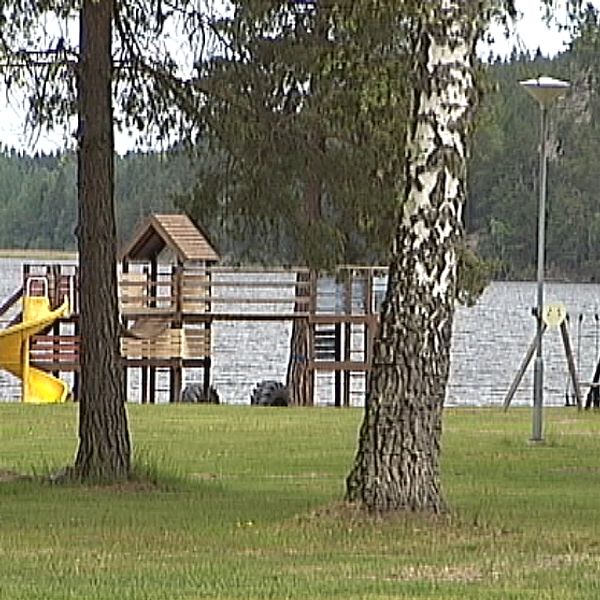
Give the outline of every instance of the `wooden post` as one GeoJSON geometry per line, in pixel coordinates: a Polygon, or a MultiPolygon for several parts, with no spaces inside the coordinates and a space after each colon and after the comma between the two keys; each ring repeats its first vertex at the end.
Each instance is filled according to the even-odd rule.
{"type": "Polygon", "coordinates": [[[596,367],[593,378],[591,386],[587,396],[586,401],[585,409],[587,410],[593,407],[598,409],[599,405],[600,396],[598,384],[600,381],[600,359],[596,367]]]}
{"type": "Polygon", "coordinates": [[[179,262],[173,269],[172,289],[175,312],[174,323],[175,327],[180,327],[182,323],[183,301],[183,265],[179,262]]]}
{"type": "MultiPolygon", "coordinates": [[[[77,358],[79,365],[79,369],[75,370],[73,378],[73,397],[74,401],[79,401],[80,379],[81,357],[81,349],[82,341],[80,335],[79,313],[74,316],[73,330],[75,337],[78,341],[79,347],[78,346],[77,358]]],[[[77,287],[74,289],[78,290],[78,273],[76,270],[75,280],[74,285],[77,287]]],[[[79,306],[78,295],[77,290],[74,293],[76,299],[77,307],[79,306]]]]}
{"type": "MultiPolygon", "coordinates": [[[[124,368],[123,366],[125,384],[124,383],[127,396],[129,399],[129,370],[127,358],[121,351],[121,359],[123,362],[124,368]]],[[[127,319],[123,313],[122,308],[122,300],[121,303],[121,323],[122,333],[126,331],[128,323],[127,319]]],[[[123,258],[122,263],[122,274],[125,274],[129,272],[129,263],[127,258],[123,258]]],[[[122,284],[120,290],[122,299],[124,292],[122,284]]],[[[120,345],[122,340],[119,340],[120,345]]],[[[140,380],[140,387],[141,385],[141,378],[140,380]]]]}
{"type": "Polygon", "coordinates": [[[150,271],[148,281],[148,289],[147,293],[148,299],[148,306],[151,308],[155,308],[157,305],[156,296],[157,298],[158,278],[158,266],[157,259],[153,258],[150,262],[150,271]]]}
{"type": "MultiPolygon", "coordinates": [[[[351,358],[351,350],[352,328],[351,323],[345,323],[344,342],[344,361],[349,362],[351,358]]],[[[348,370],[344,370],[344,399],[343,404],[346,408],[350,406],[351,386],[351,372],[348,370]]]]}
{"type": "Polygon", "coordinates": [[[577,406],[578,410],[581,410],[582,406],[580,390],[574,358],[572,352],[568,331],[565,321],[563,321],[560,326],[561,335],[565,351],[569,371],[576,398],[577,406]]]}
{"type": "Polygon", "coordinates": [[[80,377],[79,372],[77,369],[73,374],[73,386],[72,391],[73,401],[78,403],[79,397],[80,381],[80,377]]]}
{"type": "Polygon", "coordinates": [[[52,375],[57,378],[60,378],[60,336],[61,332],[60,321],[56,320],[53,324],[50,330],[50,334],[52,337],[52,364],[57,366],[56,370],[52,371],[52,375]]]}
{"type": "MultiPolygon", "coordinates": [[[[537,334],[530,345],[519,369],[510,387],[504,402],[504,411],[507,411],[527,369],[527,368],[533,357],[537,347],[537,334]]],[[[542,335],[546,329],[546,325],[542,324],[542,335]]]]}
{"type": "Polygon", "coordinates": [[[0,307],[0,316],[4,316],[5,313],[15,304],[21,299],[24,294],[24,287],[23,285],[13,293],[0,307]]]}
{"type": "MultiPolygon", "coordinates": [[[[183,264],[179,262],[173,269],[172,282],[172,294],[174,294],[174,302],[175,314],[171,326],[174,330],[183,328],[183,264]]],[[[181,347],[180,349],[179,356],[175,357],[172,365],[170,368],[170,403],[179,402],[181,395],[183,376],[183,368],[182,364],[181,347]]]]}
{"type": "Polygon", "coordinates": [[[170,369],[170,402],[175,403],[179,402],[181,397],[182,381],[182,368],[177,366],[170,369]]]}
{"type": "Polygon", "coordinates": [[[308,354],[307,358],[308,364],[308,385],[309,389],[307,394],[311,406],[314,405],[314,399],[316,378],[315,359],[315,333],[316,323],[312,322],[310,317],[316,315],[318,303],[317,293],[318,275],[316,271],[312,269],[309,272],[309,305],[308,309],[309,314],[308,321],[308,354]]]}
{"type": "Polygon", "coordinates": [[[373,281],[375,272],[372,268],[367,271],[365,291],[365,314],[369,317],[364,325],[363,351],[364,355],[364,360],[368,367],[364,374],[364,379],[365,399],[369,395],[369,376],[372,360],[372,355],[374,332],[377,322],[377,318],[374,313],[373,298],[373,281]]]}
{"type": "Polygon", "coordinates": [[[61,269],[60,264],[54,264],[49,267],[48,280],[48,296],[52,310],[62,304],[62,300],[59,296],[59,284],[61,273],[61,269]]]}
{"type": "MultiPolygon", "coordinates": [[[[205,354],[203,366],[203,381],[205,396],[207,398],[209,397],[209,393],[211,377],[212,335],[211,336],[212,323],[212,319],[209,319],[204,322],[204,327],[208,341],[208,346],[205,354]]],[[[209,284],[208,289],[208,297],[212,299],[212,272],[211,265],[207,264],[205,268],[209,284]]],[[[212,314],[212,302],[209,300],[205,305],[205,309],[208,314],[212,314]]]]}
{"type": "MultiPolygon", "coordinates": [[[[148,306],[151,308],[157,308],[158,278],[158,262],[156,257],[153,257],[150,263],[150,273],[148,281],[148,306]]],[[[155,404],[156,400],[156,368],[153,366],[149,366],[147,376],[147,386],[148,384],[147,401],[151,404],[155,404]]]]}
{"type": "MultiPolygon", "coordinates": [[[[341,332],[342,330],[341,323],[336,323],[334,327],[334,360],[338,363],[341,359],[341,332]]],[[[334,403],[336,407],[341,407],[341,378],[342,374],[340,370],[336,368],[334,372],[334,403]]]]}
{"type": "Polygon", "coordinates": [[[211,379],[210,375],[211,369],[211,360],[210,356],[205,356],[203,364],[203,385],[206,399],[209,395],[210,383],[211,379]]]}
{"type": "Polygon", "coordinates": [[[369,268],[366,272],[365,291],[364,301],[365,305],[365,314],[369,315],[373,313],[373,282],[374,270],[369,268]]]}
{"type": "Polygon", "coordinates": [[[148,378],[149,392],[149,396],[148,401],[149,399],[150,404],[155,404],[156,400],[156,367],[150,365],[149,370],[148,378]]]}
{"type": "MultiPolygon", "coordinates": [[[[346,282],[345,291],[345,312],[348,316],[352,314],[353,273],[351,269],[349,271],[349,278],[346,282]]],[[[344,362],[350,362],[351,356],[351,348],[352,326],[350,322],[344,324],[344,362]]],[[[343,391],[344,395],[343,402],[343,406],[349,407],[350,403],[350,399],[351,373],[348,369],[344,369],[343,374],[343,391]]]]}
{"type": "Polygon", "coordinates": [[[148,387],[149,371],[149,367],[143,366],[140,369],[140,378],[141,400],[141,404],[148,404],[148,387]]]}

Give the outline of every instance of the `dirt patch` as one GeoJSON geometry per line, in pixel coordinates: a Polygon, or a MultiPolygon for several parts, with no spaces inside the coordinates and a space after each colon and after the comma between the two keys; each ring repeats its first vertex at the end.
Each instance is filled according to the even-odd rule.
{"type": "Polygon", "coordinates": [[[161,485],[161,483],[148,480],[137,480],[133,479],[107,484],[97,484],[91,487],[96,490],[121,493],[146,493],[166,490],[169,487],[165,485],[161,485]]]}
{"type": "Polygon", "coordinates": [[[476,565],[466,565],[462,566],[446,565],[441,566],[423,565],[417,566],[407,566],[388,577],[379,578],[378,580],[399,581],[416,581],[458,583],[471,583],[482,581],[487,578],[476,565]]]}
{"type": "Polygon", "coordinates": [[[0,469],[0,483],[7,483],[16,481],[20,481],[30,479],[30,478],[26,476],[13,471],[0,469]]]}
{"type": "MultiPolygon", "coordinates": [[[[312,472],[300,472],[302,473],[290,474],[274,474],[256,475],[252,479],[269,480],[322,480],[334,478],[334,475],[328,473],[312,472]]],[[[195,472],[190,475],[192,479],[207,481],[227,479],[243,479],[247,477],[246,475],[234,474],[226,474],[211,472],[195,472]]]]}
{"type": "Polygon", "coordinates": [[[192,479],[204,481],[208,481],[224,479],[223,475],[218,473],[210,472],[197,472],[190,475],[192,479]]]}
{"type": "Polygon", "coordinates": [[[71,487],[94,491],[106,491],[110,493],[147,493],[169,489],[169,484],[153,477],[148,477],[134,474],[131,478],[114,481],[92,480],[81,480],[74,473],[72,467],[66,467],[40,479],[44,483],[54,485],[71,487]]]}
{"type": "Polygon", "coordinates": [[[452,516],[448,513],[432,514],[424,512],[391,511],[387,512],[370,511],[356,503],[342,502],[333,503],[316,509],[303,518],[311,520],[329,519],[335,522],[358,523],[367,525],[378,524],[406,524],[420,527],[435,526],[449,526],[452,522],[452,516]]]}
{"type": "MultiPolygon", "coordinates": [[[[404,582],[456,583],[469,584],[489,580],[495,581],[499,578],[499,574],[494,572],[490,573],[483,573],[477,565],[425,565],[407,565],[394,570],[389,573],[347,573],[346,578],[366,581],[387,582],[395,583],[404,582]]],[[[328,567],[320,565],[296,566],[288,568],[288,572],[312,576],[322,576],[333,572],[328,567]]]]}
{"type": "Polygon", "coordinates": [[[107,492],[130,493],[145,493],[163,490],[167,487],[159,482],[141,479],[134,479],[105,484],[101,483],[85,484],[69,478],[65,470],[63,470],[49,476],[39,477],[34,477],[18,473],[14,471],[4,469],[0,469],[0,484],[21,481],[36,481],[43,483],[57,485],[78,486],[92,490],[106,490],[107,492]]]}
{"type": "Polygon", "coordinates": [[[598,557],[590,555],[589,553],[576,553],[572,554],[565,554],[541,556],[535,562],[530,562],[526,570],[530,572],[534,570],[538,571],[549,570],[557,570],[569,568],[579,565],[589,565],[598,564],[598,557]]]}
{"type": "Polygon", "coordinates": [[[600,467],[584,466],[569,466],[553,469],[553,472],[560,473],[600,473],[600,467]]]}
{"type": "Polygon", "coordinates": [[[300,472],[302,473],[290,474],[275,474],[265,475],[261,478],[266,479],[288,479],[292,480],[299,479],[306,479],[310,480],[321,479],[330,479],[334,478],[334,475],[328,473],[312,472],[300,472]]]}

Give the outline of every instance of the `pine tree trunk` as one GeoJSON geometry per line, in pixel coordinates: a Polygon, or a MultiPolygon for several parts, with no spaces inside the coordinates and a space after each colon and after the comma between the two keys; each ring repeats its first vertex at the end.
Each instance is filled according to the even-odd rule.
{"type": "MultiPolygon", "coordinates": [[[[310,325],[308,319],[293,319],[292,330],[290,342],[290,351],[286,379],[286,386],[289,392],[291,404],[301,406],[312,406],[314,402],[314,373],[309,370],[309,363],[310,325]]],[[[303,199],[304,203],[303,208],[309,226],[319,223],[322,218],[321,195],[321,180],[317,177],[309,177],[304,193],[303,199]]],[[[316,271],[312,270],[308,273],[297,273],[297,283],[305,283],[316,279],[316,271]]],[[[296,296],[306,296],[308,289],[306,285],[296,285],[296,296]]],[[[306,312],[306,304],[296,302],[294,308],[295,312],[306,312]]],[[[312,262],[307,256],[307,263],[312,262]]]]}
{"type": "MultiPolygon", "coordinates": [[[[291,404],[299,406],[308,406],[313,405],[313,397],[314,389],[313,375],[308,368],[310,327],[308,319],[294,319],[292,326],[290,345],[290,352],[286,380],[286,386],[289,392],[291,404]]],[[[297,295],[306,295],[306,286],[301,286],[298,290],[297,295]]],[[[295,310],[306,310],[305,306],[296,304],[295,310]]],[[[300,272],[297,276],[299,283],[306,274],[300,272]]]]}
{"type": "Polygon", "coordinates": [[[477,17],[471,4],[462,0],[436,0],[423,5],[415,42],[415,85],[412,122],[407,137],[407,169],[404,202],[398,226],[386,297],[382,306],[380,329],[375,340],[373,366],[369,379],[366,412],[361,429],[356,460],[347,480],[347,499],[375,511],[405,510],[439,512],[445,508],[440,486],[439,467],[443,404],[449,369],[449,356],[456,281],[456,245],[462,235],[466,148],[476,95],[473,70],[477,17]]]}
{"type": "Polygon", "coordinates": [[[130,470],[130,443],[125,405],[126,395],[124,372],[119,355],[119,331],[116,265],[116,231],[113,192],[114,178],[113,165],[112,74],[111,37],[113,10],[113,0],[84,0],[81,11],[80,32],[81,52],[78,83],[79,103],[78,202],[78,245],[80,261],[80,330],[82,339],[79,444],[75,465],[75,475],[82,479],[116,480],[126,478],[130,470]]]}

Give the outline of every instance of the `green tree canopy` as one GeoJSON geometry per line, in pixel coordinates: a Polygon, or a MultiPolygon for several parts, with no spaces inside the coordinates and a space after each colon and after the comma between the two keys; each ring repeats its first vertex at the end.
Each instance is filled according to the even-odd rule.
{"type": "Polygon", "coordinates": [[[199,86],[203,93],[198,119],[212,159],[204,163],[194,195],[180,204],[202,221],[211,223],[221,239],[235,241],[237,253],[264,260],[277,256],[284,262],[299,262],[322,268],[343,262],[378,260],[389,248],[393,226],[404,136],[403,131],[406,114],[406,30],[401,11],[384,2],[365,3],[273,2],[246,0],[233,2],[231,15],[212,22],[221,42],[214,54],[199,65],[199,86]]]}

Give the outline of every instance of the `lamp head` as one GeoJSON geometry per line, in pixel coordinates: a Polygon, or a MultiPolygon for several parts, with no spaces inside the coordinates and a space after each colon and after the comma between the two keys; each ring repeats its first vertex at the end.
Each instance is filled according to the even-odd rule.
{"type": "Polygon", "coordinates": [[[542,108],[546,108],[556,99],[565,93],[570,87],[570,83],[565,81],[560,80],[549,77],[538,77],[538,78],[521,81],[520,85],[539,103],[542,108]]]}

